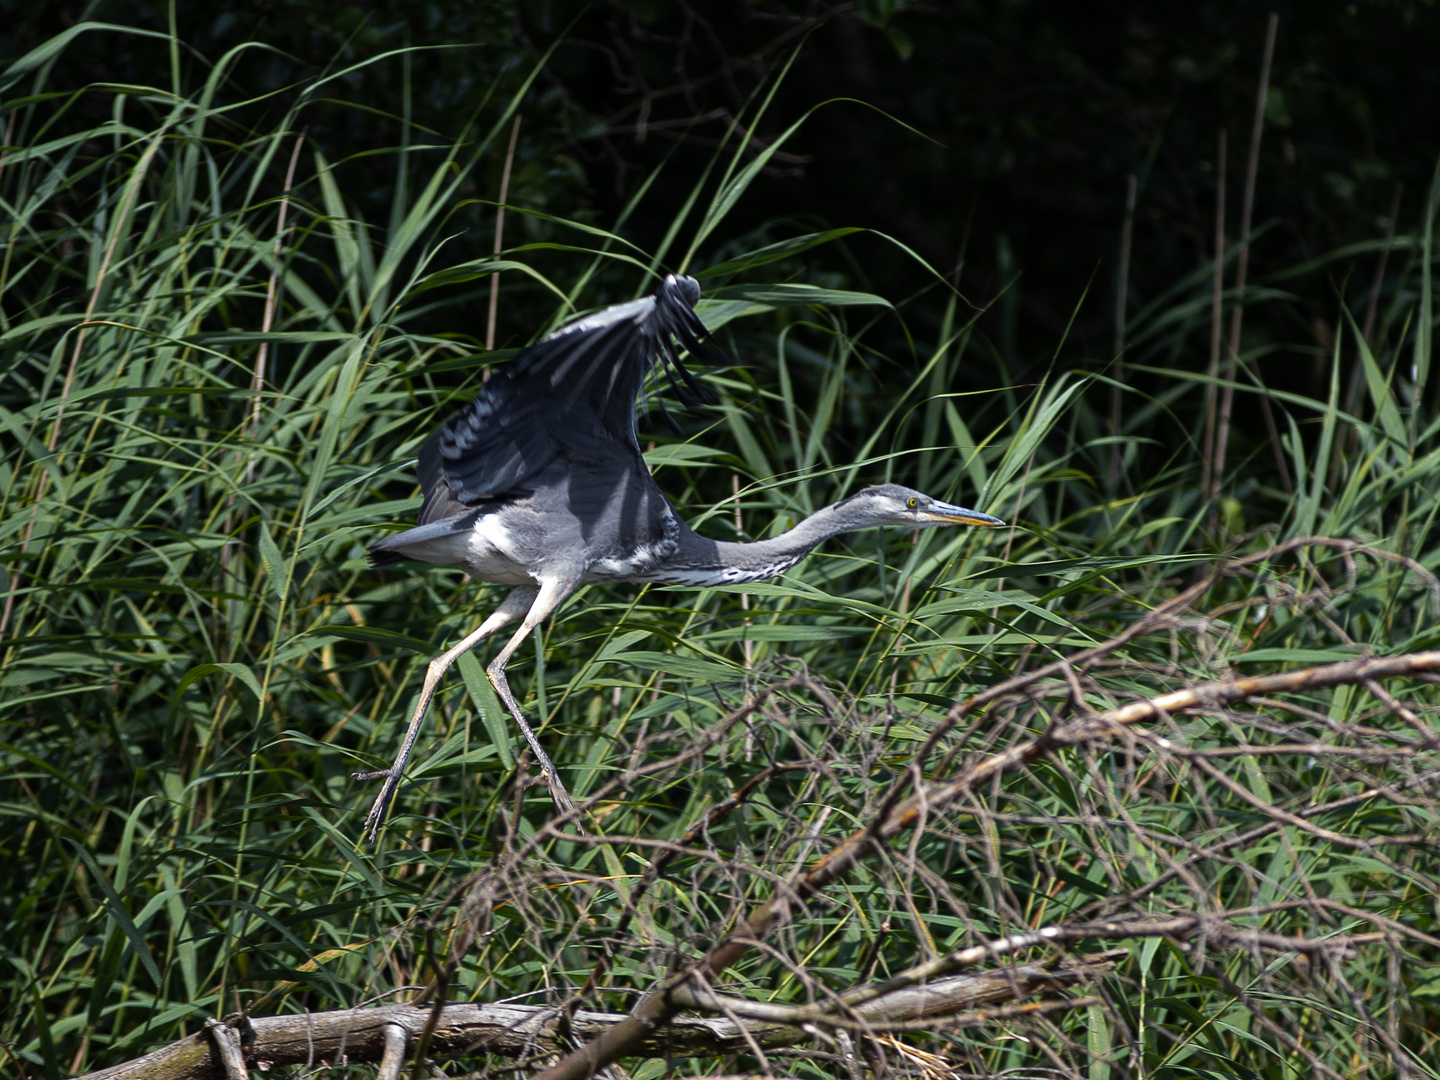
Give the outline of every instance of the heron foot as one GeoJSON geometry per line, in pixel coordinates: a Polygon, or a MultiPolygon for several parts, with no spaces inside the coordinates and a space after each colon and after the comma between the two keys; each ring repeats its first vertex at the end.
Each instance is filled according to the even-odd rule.
{"type": "Polygon", "coordinates": [[[385,782],[368,813],[362,829],[362,838],[365,842],[374,843],[380,827],[388,813],[389,808],[397,792],[403,773],[403,765],[397,764],[389,769],[352,773],[352,780],[369,781],[384,778],[385,782]]]}
{"type": "MultiPolygon", "coordinates": [[[[384,779],[385,783],[368,812],[362,830],[362,837],[366,843],[374,843],[403,777],[403,767],[393,766],[389,769],[352,773],[351,778],[358,781],[370,781],[384,779]]],[[[545,763],[540,769],[540,779],[545,782],[553,803],[561,815],[568,817],[579,835],[584,836],[585,832],[580,823],[580,815],[558,773],[547,757],[545,763]]]]}
{"type": "Polygon", "coordinates": [[[579,835],[584,836],[585,832],[580,823],[580,816],[556,770],[547,758],[540,770],[540,778],[545,782],[553,803],[561,815],[568,818],[579,835]]]}

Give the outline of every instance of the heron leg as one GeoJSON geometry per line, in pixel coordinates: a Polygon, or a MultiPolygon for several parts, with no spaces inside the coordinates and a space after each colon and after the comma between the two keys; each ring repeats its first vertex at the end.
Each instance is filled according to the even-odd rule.
{"type": "Polygon", "coordinates": [[[363,830],[366,837],[373,840],[398,789],[405,765],[416,741],[423,718],[444,674],[457,659],[487,637],[533,608],[540,590],[534,586],[516,586],[506,597],[498,608],[474,631],[453,647],[431,661],[428,665],[420,697],[396,759],[389,770],[353,774],[356,779],[365,780],[385,778],[385,783],[368,813],[363,830]]]}
{"type": "Polygon", "coordinates": [[[509,686],[505,671],[506,664],[533,629],[557,609],[574,590],[576,582],[555,578],[542,579],[535,599],[519,628],[486,668],[487,677],[508,709],[535,756],[556,808],[562,813],[571,817],[579,829],[578,814],[553,764],[526,720],[509,686]]]}

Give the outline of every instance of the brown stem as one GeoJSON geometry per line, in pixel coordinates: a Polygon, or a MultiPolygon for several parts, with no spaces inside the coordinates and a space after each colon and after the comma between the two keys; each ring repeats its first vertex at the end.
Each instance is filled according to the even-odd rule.
{"type": "MultiPolygon", "coordinates": [[[[266,302],[262,318],[261,332],[264,336],[272,329],[277,302],[276,298],[283,240],[286,229],[286,221],[294,175],[305,133],[297,135],[283,185],[279,208],[277,227],[272,250],[272,265],[267,284],[266,302]]],[[[261,405],[260,394],[263,388],[268,356],[268,341],[261,339],[251,382],[251,389],[254,394],[250,415],[249,436],[252,440],[258,437],[261,418],[261,405]]],[[[253,483],[254,456],[251,452],[246,467],[246,484],[253,483]]]]}
{"type": "MultiPolygon", "coordinates": [[[[518,114],[514,120],[508,148],[503,168],[497,209],[493,252],[497,261],[502,251],[505,203],[508,197],[508,187],[516,146],[521,118],[518,114]]],[[[486,351],[493,351],[498,313],[499,271],[491,275],[491,284],[486,339],[486,351]]]]}
{"type": "MultiPolygon", "coordinates": [[[[1223,334],[1223,288],[1225,245],[1224,231],[1227,159],[1227,132],[1221,128],[1218,137],[1216,174],[1217,184],[1214,237],[1214,269],[1212,281],[1211,336],[1206,399],[1204,441],[1202,451],[1202,499],[1214,504],[1218,497],[1220,472],[1216,458],[1217,382],[1219,376],[1223,334]]],[[[1217,510],[1211,505],[1211,532],[1215,533],[1217,510]]]]}
{"type": "MultiPolygon", "coordinates": [[[[1137,177],[1132,173],[1127,176],[1125,208],[1121,239],[1115,308],[1114,335],[1114,375],[1117,385],[1111,388],[1111,437],[1117,439],[1122,435],[1123,416],[1122,392],[1125,379],[1126,313],[1134,215],[1136,205],[1137,177]]],[[[1118,441],[1112,444],[1111,467],[1111,487],[1117,487],[1123,462],[1122,446],[1118,441]]]]}
{"type": "MultiPolygon", "coordinates": [[[[1252,217],[1265,105],[1279,15],[1272,12],[1269,20],[1256,101],[1242,206],[1239,248],[1236,265],[1235,305],[1232,310],[1226,379],[1222,394],[1215,459],[1214,475],[1217,485],[1222,474],[1233,410],[1234,387],[1238,362],[1250,247],[1252,217]]],[[[1291,487],[1267,398],[1262,393],[1261,400],[1270,431],[1283,485],[1288,493],[1291,487]]]]}
{"type": "MultiPolygon", "coordinates": [[[[1380,292],[1393,243],[1403,185],[1397,182],[1393,195],[1383,244],[1368,297],[1365,317],[1361,330],[1361,338],[1373,355],[1378,352],[1377,345],[1372,339],[1380,292]]],[[[1360,388],[1365,380],[1361,344],[1357,343],[1354,363],[1343,405],[1343,412],[1354,415],[1360,388]]],[[[1358,436],[1353,426],[1347,426],[1344,436],[1338,441],[1330,475],[1330,486],[1332,490],[1338,481],[1339,469],[1347,448],[1353,448],[1358,436]]]]}

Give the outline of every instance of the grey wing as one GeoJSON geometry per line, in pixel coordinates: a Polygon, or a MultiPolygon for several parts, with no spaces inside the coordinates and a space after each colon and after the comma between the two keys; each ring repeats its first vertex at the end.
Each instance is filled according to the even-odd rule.
{"type": "Polygon", "coordinates": [[[668,277],[655,295],[588,316],[543,339],[497,371],[473,401],[449,421],[424,445],[418,458],[424,500],[419,520],[421,524],[448,518],[491,500],[521,497],[533,493],[545,479],[556,480],[555,469],[581,472],[601,488],[628,485],[637,467],[647,477],[635,432],[635,405],[647,373],[656,361],[665,364],[673,385],[677,376],[698,396],[707,396],[681,361],[681,348],[697,354],[706,331],[692,309],[700,290],[692,278],[668,277]]]}

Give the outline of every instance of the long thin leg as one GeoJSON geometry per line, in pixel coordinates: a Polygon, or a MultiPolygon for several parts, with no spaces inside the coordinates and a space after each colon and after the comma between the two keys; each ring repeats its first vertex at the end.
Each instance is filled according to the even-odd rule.
{"type": "Polygon", "coordinates": [[[432,660],[428,666],[420,698],[412,717],[400,750],[390,769],[354,774],[354,778],[362,780],[385,778],[385,783],[368,813],[364,827],[364,836],[373,841],[393,799],[403,774],[403,770],[417,738],[422,720],[444,674],[457,659],[486,637],[532,609],[541,590],[534,586],[516,586],[506,597],[498,608],[473,632],[449,650],[432,660]]]}
{"type": "Polygon", "coordinates": [[[506,664],[533,629],[557,609],[574,590],[576,582],[553,578],[541,579],[538,594],[519,628],[486,668],[487,676],[523,734],[536,758],[555,805],[562,814],[570,815],[579,830],[578,814],[553,764],[527,722],[509,686],[505,673],[506,664]]]}

